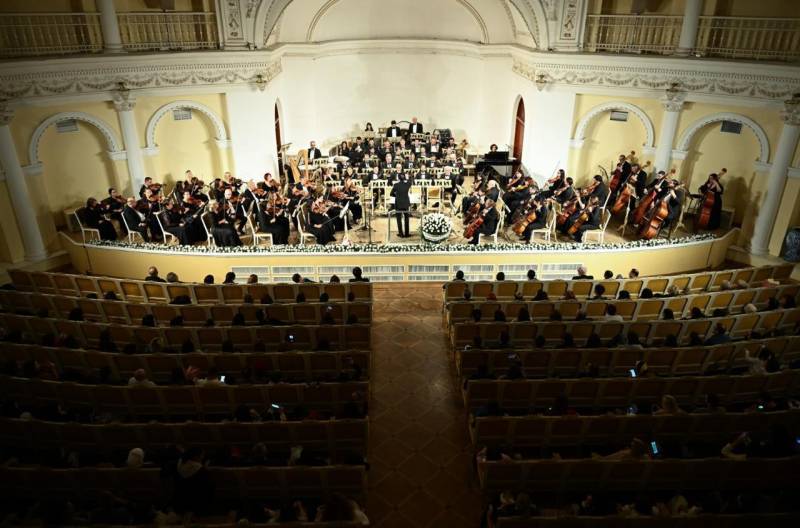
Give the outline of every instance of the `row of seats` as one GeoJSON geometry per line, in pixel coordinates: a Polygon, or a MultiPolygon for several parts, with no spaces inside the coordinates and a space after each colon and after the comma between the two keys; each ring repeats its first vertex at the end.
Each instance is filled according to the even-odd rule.
{"type": "Polygon", "coordinates": [[[479,462],[478,473],[483,489],[488,492],[515,490],[533,492],[545,492],[601,490],[609,492],[617,491],[694,490],[777,490],[796,487],[797,473],[800,469],[800,456],[786,458],[734,460],[717,458],[695,459],[639,460],[539,460],[488,462],[479,462]]]}
{"type": "Polygon", "coordinates": [[[68,319],[72,310],[81,309],[84,319],[99,322],[139,325],[144,315],[153,315],[156,324],[167,326],[175,317],[182,317],[184,325],[203,326],[211,318],[218,325],[230,325],[234,316],[241,313],[246,324],[260,324],[257,313],[261,312],[266,320],[298,324],[319,324],[326,318],[337,324],[342,324],[354,317],[359,323],[370,323],[372,315],[372,302],[290,303],[263,305],[255,304],[199,305],[178,305],[107,300],[0,290],[0,310],[13,313],[27,312],[38,313],[44,309],[51,317],[68,319]]]}
{"type": "Polygon", "coordinates": [[[796,394],[800,380],[800,370],[788,370],[777,373],[762,375],[687,377],[663,378],[619,378],[599,379],[593,378],[529,380],[468,380],[464,395],[465,405],[470,411],[495,401],[502,409],[543,410],[552,404],[556,397],[566,395],[572,407],[580,409],[612,409],[626,408],[633,404],[640,405],[658,403],[664,394],[672,394],[680,405],[693,406],[700,403],[702,395],[717,394],[722,405],[756,401],[761,394],[765,392],[776,398],[784,397],[796,394]]]}
{"type": "Polygon", "coordinates": [[[252,347],[257,343],[263,343],[268,350],[286,349],[307,350],[319,348],[321,343],[340,349],[369,349],[371,326],[366,324],[313,326],[309,325],[202,327],[157,327],[124,325],[76,321],[9,314],[0,314],[0,326],[11,332],[18,331],[35,336],[62,335],[72,336],[82,347],[97,348],[101,341],[101,336],[107,331],[114,342],[120,347],[128,343],[147,344],[157,339],[166,347],[181,347],[188,340],[208,351],[220,349],[225,342],[230,341],[235,347],[252,347]]]}
{"type": "Polygon", "coordinates": [[[580,298],[588,296],[597,284],[602,284],[606,289],[606,294],[616,296],[619,291],[626,290],[635,298],[645,287],[656,293],[664,293],[673,285],[681,292],[687,289],[691,292],[713,291],[719,289],[724,282],[728,281],[734,284],[743,281],[749,285],[770,279],[780,282],[789,281],[794,266],[790,263],[781,265],[712,271],[674,275],[655,276],[632,279],[589,280],[515,281],[451,281],[444,284],[444,302],[454,301],[463,299],[464,290],[469,288],[474,298],[486,298],[491,292],[499,299],[513,299],[518,292],[527,298],[533,297],[542,289],[551,297],[561,298],[568,289],[580,298]]]}
{"type": "Polygon", "coordinates": [[[198,422],[130,424],[115,423],[99,425],[2,418],[0,422],[0,441],[3,445],[39,449],[68,449],[91,450],[108,455],[116,451],[139,447],[149,452],[179,445],[206,448],[231,447],[235,446],[247,453],[256,442],[265,444],[269,452],[288,451],[290,446],[301,445],[306,449],[316,452],[326,451],[332,458],[339,459],[349,451],[365,455],[367,451],[368,431],[368,419],[322,420],[250,423],[204,423],[198,422]]]}
{"type": "Polygon", "coordinates": [[[636,334],[642,344],[658,344],[671,335],[677,338],[678,343],[687,343],[693,333],[703,340],[712,334],[717,324],[722,325],[731,337],[745,337],[754,331],[791,330],[800,320],[800,308],[792,308],[711,318],[687,320],[671,320],[631,321],[620,322],[607,320],[506,322],[457,323],[451,327],[451,343],[456,348],[474,344],[476,337],[485,344],[501,342],[501,334],[507,334],[509,343],[519,346],[531,346],[538,336],[543,336],[547,343],[562,343],[566,334],[570,334],[576,344],[583,344],[592,334],[596,334],[603,340],[608,340],[621,334],[625,335],[636,334]]]}
{"type": "Polygon", "coordinates": [[[366,350],[352,350],[323,352],[213,353],[198,352],[178,354],[139,354],[133,355],[59,347],[46,347],[35,345],[5,343],[0,350],[0,362],[50,361],[62,372],[67,369],[89,374],[98,374],[102,371],[110,372],[112,379],[128,379],[137,369],[144,369],[149,379],[158,383],[169,381],[177,368],[183,371],[191,365],[206,373],[212,366],[222,373],[238,373],[247,368],[254,373],[271,374],[279,373],[282,379],[301,380],[333,379],[342,372],[357,366],[365,377],[369,374],[370,352],[366,350]]]}
{"type": "Polygon", "coordinates": [[[800,423],[800,410],[769,412],[655,415],[543,416],[522,416],[478,417],[470,429],[473,444],[477,446],[512,446],[516,448],[533,448],[609,444],[627,444],[634,438],[649,438],[656,437],[661,441],[713,441],[723,445],[744,431],[762,431],[779,424],[786,426],[790,431],[797,428],[800,423]]]}
{"type": "Polygon", "coordinates": [[[554,377],[575,376],[587,372],[591,365],[600,377],[625,375],[641,361],[647,362],[648,370],[652,374],[673,376],[699,374],[709,371],[724,372],[739,368],[745,368],[750,365],[745,359],[747,351],[754,358],[762,348],[768,348],[778,360],[785,364],[789,364],[800,359],[800,335],[734,342],[719,345],[678,348],[667,347],[638,349],[634,348],[622,348],[510,349],[506,348],[490,350],[471,348],[467,350],[460,349],[455,351],[455,359],[458,372],[462,378],[468,378],[484,367],[490,372],[504,373],[510,365],[520,363],[525,377],[554,377]]]}
{"type": "Polygon", "coordinates": [[[268,295],[276,302],[295,302],[298,294],[303,293],[308,300],[318,299],[321,293],[327,293],[331,301],[347,301],[350,296],[357,301],[372,301],[372,285],[368,283],[321,283],[230,284],[166,283],[138,280],[111,278],[52,272],[40,272],[20,270],[9,270],[9,276],[16,289],[21,291],[84,297],[91,293],[101,297],[109,291],[114,292],[118,298],[128,301],[156,303],[166,303],[179,296],[188,296],[193,303],[206,304],[236,304],[244,302],[245,295],[249,295],[256,302],[268,295]]]}
{"type": "Polygon", "coordinates": [[[779,299],[786,295],[796,298],[800,295],[800,284],[788,284],[780,286],[696,294],[684,296],[630,300],[606,299],[592,300],[495,301],[473,300],[448,303],[446,313],[446,323],[451,324],[471,320],[475,310],[480,310],[482,319],[493,319],[496,310],[502,310],[507,318],[516,320],[522,307],[526,308],[532,319],[548,319],[554,310],[560,312],[564,319],[573,319],[581,310],[590,318],[604,317],[607,305],[615,305],[618,314],[626,319],[641,320],[659,319],[666,308],[672,309],[675,318],[689,317],[693,308],[698,308],[705,314],[717,309],[723,309],[732,312],[740,312],[744,306],[751,303],[763,309],[771,298],[779,299]]]}
{"type": "Polygon", "coordinates": [[[798,518],[796,513],[753,513],[749,514],[703,514],[692,516],[670,517],[621,516],[539,517],[500,517],[495,524],[495,528],[724,528],[751,528],[757,526],[768,526],[772,528],[793,528],[797,526],[798,518]]]}
{"type": "Polygon", "coordinates": [[[360,393],[366,405],[369,392],[367,382],[352,382],[301,384],[282,383],[269,385],[162,386],[149,388],[105,385],[91,385],[4,376],[0,376],[0,395],[18,402],[39,405],[56,403],[67,409],[80,408],[91,408],[97,413],[107,413],[136,417],[162,417],[168,419],[172,417],[233,415],[237,406],[242,405],[265,409],[274,404],[291,408],[302,404],[306,409],[341,413],[346,403],[352,400],[354,393],[360,393]]]}
{"type": "MultiPolygon", "coordinates": [[[[219,499],[269,499],[284,502],[300,498],[320,498],[326,501],[333,493],[340,493],[358,500],[363,500],[366,487],[366,475],[364,466],[281,467],[222,468],[214,466],[207,468],[215,485],[215,497],[219,499]]],[[[52,497],[67,499],[94,497],[110,491],[125,498],[161,501],[167,494],[159,469],[96,468],[64,469],[49,469],[38,467],[2,467],[0,471],[0,491],[4,498],[31,498],[52,497]]]]}

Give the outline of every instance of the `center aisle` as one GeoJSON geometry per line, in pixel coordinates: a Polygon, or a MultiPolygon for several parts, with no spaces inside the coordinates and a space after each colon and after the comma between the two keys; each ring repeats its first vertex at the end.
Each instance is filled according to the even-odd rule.
{"type": "Polygon", "coordinates": [[[442,289],[439,284],[380,284],[374,287],[372,338],[371,391],[369,453],[370,468],[367,511],[372,525],[382,528],[447,527],[478,527],[482,501],[473,473],[470,443],[458,383],[449,359],[446,338],[442,323],[442,289]]]}

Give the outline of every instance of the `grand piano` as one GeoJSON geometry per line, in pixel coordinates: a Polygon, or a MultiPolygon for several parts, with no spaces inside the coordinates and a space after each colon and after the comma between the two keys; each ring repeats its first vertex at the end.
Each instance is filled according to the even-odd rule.
{"type": "Polygon", "coordinates": [[[509,151],[496,151],[488,152],[478,158],[475,168],[477,173],[481,173],[486,171],[495,173],[500,177],[503,182],[507,181],[511,176],[514,166],[518,161],[514,158],[509,156],[509,151]]]}

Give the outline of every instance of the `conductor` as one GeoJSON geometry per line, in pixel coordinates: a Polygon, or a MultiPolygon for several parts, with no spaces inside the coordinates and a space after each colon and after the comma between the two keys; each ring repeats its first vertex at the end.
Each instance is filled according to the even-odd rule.
{"type": "Polygon", "coordinates": [[[398,233],[399,237],[404,238],[409,236],[409,213],[410,203],[409,192],[411,185],[407,174],[401,172],[398,176],[398,181],[393,185],[390,195],[396,199],[394,204],[398,233]]]}

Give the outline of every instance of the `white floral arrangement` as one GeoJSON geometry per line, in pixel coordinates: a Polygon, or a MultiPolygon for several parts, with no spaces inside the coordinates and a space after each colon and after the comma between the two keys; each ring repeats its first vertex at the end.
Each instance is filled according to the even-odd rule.
{"type": "Polygon", "coordinates": [[[640,240],[621,243],[593,244],[585,244],[574,242],[540,243],[506,243],[475,245],[469,244],[447,244],[423,243],[419,244],[383,243],[340,245],[288,245],[221,247],[166,245],[157,243],[131,243],[119,241],[107,241],[97,240],[87,241],[87,245],[145,251],[162,251],[170,253],[205,254],[340,254],[344,253],[363,254],[384,254],[428,252],[448,253],[487,252],[526,253],[544,251],[578,251],[625,250],[641,248],[650,248],[679,245],[713,240],[717,237],[709,232],[670,240],[666,239],[640,240]]]}
{"type": "Polygon", "coordinates": [[[439,213],[430,213],[423,216],[420,223],[421,236],[426,242],[437,243],[442,242],[448,238],[452,229],[452,221],[449,216],[439,213]]]}

